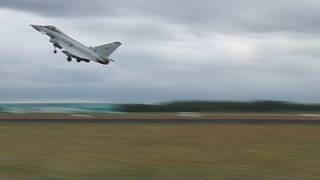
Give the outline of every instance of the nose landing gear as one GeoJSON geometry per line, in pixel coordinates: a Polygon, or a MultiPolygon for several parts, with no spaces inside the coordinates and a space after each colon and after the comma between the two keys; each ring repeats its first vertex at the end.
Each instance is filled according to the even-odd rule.
{"type": "Polygon", "coordinates": [[[55,46],[53,52],[55,55],[57,52],[57,50],[55,46]]]}

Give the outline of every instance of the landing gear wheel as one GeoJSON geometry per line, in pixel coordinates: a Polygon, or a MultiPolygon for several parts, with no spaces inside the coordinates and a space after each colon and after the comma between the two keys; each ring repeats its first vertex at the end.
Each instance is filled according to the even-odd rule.
{"type": "Polygon", "coordinates": [[[71,62],[72,60],[73,59],[69,56],[67,59],[68,62],[71,62]]]}
{"type": "Polygon", "coordinates": [[[56,48],[53,52],[55,55],[57,52],[56,48]]]}
{"type": "Polygon", "coordinates": [[[75,60],[79,63],[81,62],[81,59],[79,59],[75,60]]]}

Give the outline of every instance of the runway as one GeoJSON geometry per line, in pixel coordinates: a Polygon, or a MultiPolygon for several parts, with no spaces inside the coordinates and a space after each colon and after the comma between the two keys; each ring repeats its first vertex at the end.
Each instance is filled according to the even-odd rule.
{"type": "Polygon", "coordinates": [[[320,124],[320,116],[317,114],[30,114],[0,114],[0,124],[294,124],[320,124]]]}

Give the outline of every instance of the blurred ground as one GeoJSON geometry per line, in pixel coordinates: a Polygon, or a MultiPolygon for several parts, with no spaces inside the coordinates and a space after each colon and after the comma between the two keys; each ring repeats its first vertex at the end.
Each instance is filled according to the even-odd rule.
{"type": "Polygon", "coordinates": [[[92,179],[138,179],[220,179],[286,179],[290,180],[311,179],[319,179],[320,173],[320,126],[316,125],[224,125],[202,124],[191,125],[149,124],[140,125],[112,124],[103,125],[99,124],[67,124],[45,125],[36,124],[32,125],[0,125],[0,179],[21,180],[30,179],[34,180],[53,179],[83,180],[92,179]]]}
{"type": "Polygon", "coordinates": [[[14,119],[23,120],[59,120],[63,122],[65,120],[75,120],[84,119],[88,120],[92,119],[109,120],[111,119],[116,120],[175,120],[180,119],[193,120],[197,119],[198,120],[204,119],[221,120],[280,120],[320,120],[320,114],[293,113],[200,113],[184,112],[179,113],[50,113],[0,113],[0,120],[16,120],[14,119]]]}

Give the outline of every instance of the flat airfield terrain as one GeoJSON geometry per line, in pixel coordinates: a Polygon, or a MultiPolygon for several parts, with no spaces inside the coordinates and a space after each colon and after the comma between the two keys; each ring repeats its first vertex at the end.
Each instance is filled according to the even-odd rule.
{"type": "Polygon", "coordinates": [[[213,123],[218,124],[231,123],[242,123],[247,124],[256,123],[287,124],[285,123],[294,124],[320,124],[320,114],[288,113],[50,113],[0,113],[0,123],[75,123],[213,123]]]}
{"type": "MultiPolygon", "coordinates": [[[[135,124],[131,123],[61,123],[52,124],[32,123],[28,124],[22,123],[6,123],[0,124],[0,179],[20,180],[31,179],[66,179],[70,180],[101,179],[139,180],[144,179],[233,179],[286,179],[290,180],[311,179],[320,179],[320,125],[314,124],[218,124],[211,123],[187,124],[181,123],[139,123],[135,124]]],[[[77,120],[79,115],[69,117],[78,117],[72,120],[77,120]]]]}

